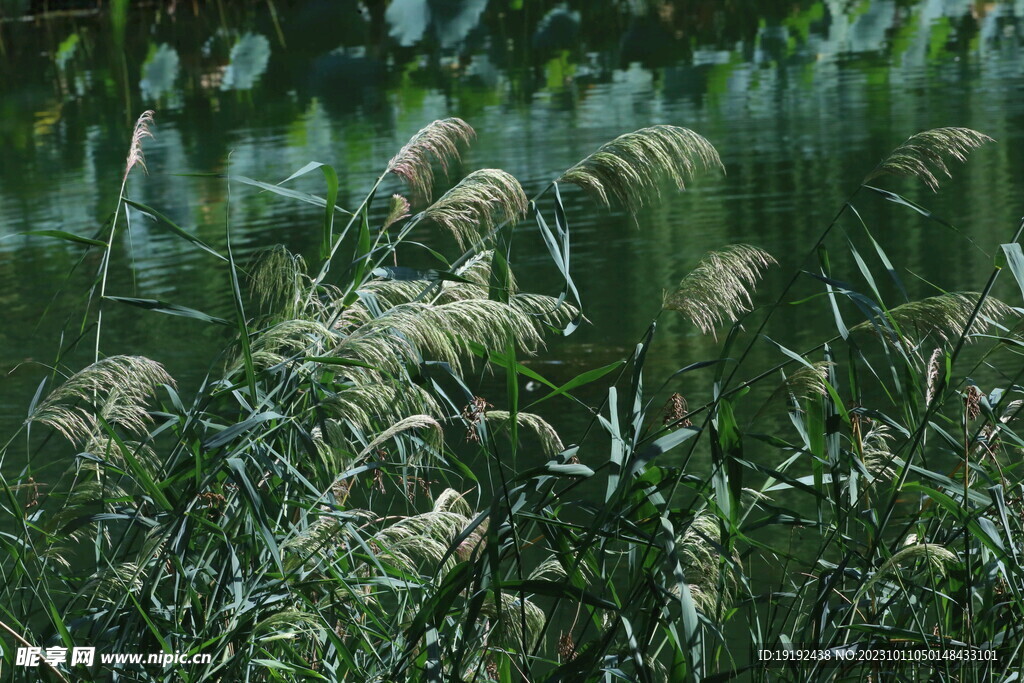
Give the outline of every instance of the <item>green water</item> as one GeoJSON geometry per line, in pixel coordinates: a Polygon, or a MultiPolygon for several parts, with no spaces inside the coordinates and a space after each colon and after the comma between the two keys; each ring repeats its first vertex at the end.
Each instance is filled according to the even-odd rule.
{"type": "MultiPolygon", "coordinates": [[[[0,23],[0,435],[15,429],[59,348],[79,334],[86,287],[98,264],[98,253],[81,258],[82,248],[17,232],[54,229],[92,236],[114,209],[132,122],[143,109],[156,109],[155,139],[145,141],[149,175],[133,174],[127,192],[220,249],[229,197],[223,180],[185,175],[231,172],[277,183],[313,159],[334,165],[342,181],[341,207],[359,201],[389,157],[418,129],[435,118],[459,115],[479,133],[454,175],[485,166],[512,171],[531,194],[614,135],[661,122],[687,126],[706,136],[719,149],[728,174],[701,179],[632,220],[619,210],[607,211],[571,188],[564,191],[572,233],[573,269],[590,323],[568,338],[554,339],[530,365],[557,381],[627,355],[659,308],[661,297],[708,249],[743,240],[768,249],[790,272],[862,177],[894,146],[919,129],[950,125],[973,127],[999,140],[976,153],[937,196],[908,180],[888,184],[934,209],[962,231],[962,235],[871,197],[857,203],[913,294],[977,287],[991,265],[993,246],[1008,238],[1024,208],[1020,186],[1024,148],[1024,3],[946,1],[669,3],[398,0],[369,12],[358,2],[205,3],[197,16],[185,0],[168,9],[133,9],[120,30],[103,14],[90,11],[0,23]]],[[[217,315],[230,314],[226,272],[218,261],[133,214],[114,255],[108,294],[167,300],[217,315]]],[[[165,364],[186,388],[200,378],[225,340],[222,328],[111,305],[105,312],[104,352],[148,354],[165,364]]],[[[319,210],[233,184],[229,220],[237,253],[278,242],[312,257],[319,241],[319,210]]],[[[717,355],[715,340],[699,336],[683,322],[665,318],[651,376],[717,355]]],[[[525,223],[517,230],[514,268],[528,289],[555,294],[561,286],[534,227],[525,223]]],[[[833,333],[831,317],[786,307],[768,332],[799,350],[833,333]]],[[[838,256],[836,277],[857,280],[852,264],[838,256]]],[[[440,236],[424,229],[417,239],[452,251],[440,236]]],[[[577,417],[554,415],[572,442],[577,417]]],[[[669,389],[698,394],[708,387],[677,382],[669,389]]],[[[312,174],[293,186],[322,194],[312,174]]],[[[754,356],[750,373],[778,358],[754,356]]],[[[810,280],[796,293],[814,293],[820,287],[810,280]]],[[[781,283],[782,274],[768,278],[767,291],[781,283]]],[[[832,247],[845,251],[841,232],[832,247]]]]}

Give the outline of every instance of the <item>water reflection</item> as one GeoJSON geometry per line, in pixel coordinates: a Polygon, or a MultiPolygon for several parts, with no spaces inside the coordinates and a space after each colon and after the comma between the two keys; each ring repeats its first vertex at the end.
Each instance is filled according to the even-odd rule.
{"type": "Polygon", "coordinates": [[[481,17],[488,4],[486,0],[394,0],[388,7],[385,15],[389,26],[389,35],[396,40],[399,46],[408,48],[419,44],[428,34],[443,49],[450,49],[460,46],[474,29],[479,26],[481,17]]]}
{"type": "Polygon", "coordinates": [[[224,75],[220,86],[222,90],[251,90],[266,70],[269,62],[270,54],[270,41],[262,35],[253,33],[245,33],[238,40],[231,49],[229,62],[224,71],[224,75]]]}
{"type": "MultiPolygon", "coordinates": [[[[314,158],[338,167],[343,206],[366,189],[393,151],[429,120],[454,114],[470,120],[480,135],[466,157],[466,167],[505,167],[534,191],[600,143],[620,133],[655,123],[685,124],[710,138],[722,153],[729,175],[702,180],[633,221],[567,190],[576,273],[593,325],[552,344],[540,362],[558,377],[626,354],[658,307],[661,295],[708,249],[731,241],[753,241],[791,264],[877,159],[911,132],[938,125],[967,125],[993,135],[1001,144],[978,154],[943,194],[934,199],[907,184],[910,195],[927,202],[986,244],[1002,239],[1017,216],[1024,116],[1021,34],[1024,2],[977,3],[966,0],[847,2],[486,2],[482,0],[398,0],[385,4],[312,0],[292,3],[224,3],[224,11],[193,14],[188,6],[132,10],[120,52],[111,48],[110,24],[102,13],[0,24],[4,60],[0,70],[0,237],[31,229],[60,229],[91,236],[113,210],[130,121],[144,106],[158,108],[156,137],[147,148],[151,178],[133,177],[129,191],[214,246],[222,244],[227,196],[222,182],[177,174],[231,171],[276,182],[314,158]]],[[[87,259],[38,325],[81,253],[76,247],[19,237],[0,240],[0,291],[7,324],[0,326],[0,372],[25,359],[52,360],[62,331],[75,330],[84,302],[77,296],[96,265],[87,259]]],[[[114,294],[165,299],[220,315],[227,313],[221,266],[134,214],[112,271],[114,294]]],[[[863,207],[893,259],[911,269],[910,288],[928,293],[927,279],[952,289],[973,285],[990,258],[961,241],[957,250],[938,248],[958,238],[882,205],[863,207]]],[[[107,323],[118,348],[158,355],[179,375],[201,371],[221,332],[187,322],[114,309],[107,323]],[[185,334],[191,342],[168,348],[163,340],[185,334]]],[[[232,207],[232,228],[240,253],[273,241],[307,253],[316,248],[318,212],[237,187],[232,207]]],[[[656,369],[667,371],[712,353],[713,343],[669,319],[656,369]]],[[[516,240],[519,272],[543,291],[559,291],[539,238],[525,224],[516,240]]],[[[3,431],[22,414],[41,373],[24,368],[0,381],[3,431]]],[[[821,332],[797,310],[787,310],[782,319],[795,348],[821,332]]],[[[311,175],[296,187],[322,193],[311,175]]],[[[417,238],[444,245],[427,229],[417,238]]]]}
{"type": "Polygon", "coordinates": [[[161,44],[152,51],[142,66],[142,78],[139,83],[142,99],[149,101],[157,101],[174,91],[179,69],[179,56],[173,47],[167,44],[161,44]]]}

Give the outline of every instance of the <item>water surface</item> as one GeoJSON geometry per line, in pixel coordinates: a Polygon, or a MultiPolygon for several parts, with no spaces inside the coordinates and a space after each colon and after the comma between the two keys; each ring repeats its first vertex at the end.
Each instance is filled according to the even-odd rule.
{"type": "MultiPolygon", "coordinates": [[[[479,133],[450,182],[476,167],[508,169],[533,194],[577,160],[618,134],[662,122],[690,127],[710,139],[720,152],[728,173],[697,179],[685,194],[670,193],[634,221],[619,209],[606,210],[572,188],[564,191],[573,238],[573,267],[590,323],[568,338],[554,339],[532,364],[557,381],[627,355],[659,309],[661,297],[709,248],[750,241],[778,256],[784,272],[799,265],[808,248],[867,172],[907,135],[930,127],[954,125],[979,129],[999,141],[977,152],[936,197],[909,180],[888,182],[961,228],[963,236],[870,196],[858,198],[858,205],[914,295],[981,286],[995,244],[1008,239],[1024,209],[1020,188],[1024,134],[1024,3],[959,1],[669,3],[394,0],[391,4],[314,1],[287,3],[223,3],[194,14],[190,2],[133,11],[120,30],[104,14],[91,11],[1,24],[0,95],[0,434],[14,430],[59,348],[79,335],[85,295],[99,258],[79,247],[17,233],[53,228],[91,237],[115,207],[131,124],[142,109],[156,109],[155,139],[145,142],[149,175],[133,174],[127,191],[216,247],[223,247],[229,193],[223,180],[192,175],[231,172],[277,183],[313,159],[334,165],[342,181],[341,206],[357,204],[390,156],[417,130],[433,119],[459,115],[479,133]]],[[[220,316],[230,313],[227,280],[222,264],[131,212],[131,231],[121,231],[108,288],[110,294],[167,300],[220,316]]],[[[103,351],[156,357],[187,386],[201,377],[225,339],[221,328],[125,308],[107,307],[103,351]]],[[[240,255],[276,242],[313,257],[319,240],[319,210],[233,184],[230,195],[230,231],[240,255]]],[[[716,342],[665,316],[651,376],[715,355],[716,342]]],[[[525,222],[517,232],[514,268],[531,289],[556,294],[561,285],[534,228],[525,222]]],[[[787,307],[770,331],[793,348],[809,347],[834,330],[831,318],[787,307]]],[[[454,253],[444,238],[425,228],[417,238],[454,253]]],[[[292,184],[300,190],[324,192],[313,174],[292,184]]],[[[858,278],[848,259],[837,256],[840,279],[858,278]]],[[[679,381],[669,389],[698,395],[707,388],[679,381]]],[[[570,434],[581,427],[574,416],[555,417],[570,434]]],[[[765,353],[750,368],[778,360],[765,353]]],[[[830,248],[845,251],[841,232],[830,248]]],[[[390,179],[384,192],[403,190],[390,179]]]]}

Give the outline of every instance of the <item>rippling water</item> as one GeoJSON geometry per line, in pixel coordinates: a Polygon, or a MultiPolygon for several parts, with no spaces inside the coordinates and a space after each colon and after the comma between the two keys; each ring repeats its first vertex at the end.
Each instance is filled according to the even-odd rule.
{"type": "MultiPolygon", "coordinates": [[[[669,194],[634,221],[618,210],[605,210],[571,188],[565,192],[573,239],[574,271],[591,324],[566,339],[555,339],[534,363],[557,380],[627,355],[659,308],[661,297],[708,249],[741,240],[766,248],[791,270],[866,173],[896,144],[920,129],[949,125],[973,127],[999,140],[976,153],[936,197],[907,180],[889,183],[961,228],[963,235],[926,223],[920,216],[866,196],[856,203],[915,294],[979,286],[995,245],[1007,238],[1024,212],[1020,186],[1024,140],[1023,2],[983,3],[956,0],[848,2],[679,3],[394,0],[386,11],[368,11],[359,2],[308,2],[235,4],[193,15],[191,2],[133,13],[121,37],[104,15],[90,12],[1,24],[0,113],[0,434],[12,431],[61,346],[79,334],[87,289],[99,257],[72,246],[17,234],[27,230],[59,229],[87,236],[95,233],[114,209],[131,122],[144,107],[157,110],[156,138],[145,143],[149,174],[130,178],[129,196],[158,209],[214,246],[223,245],[228,193],[223,180],[186,175],[231,172],[277,183],[313,159],[335,165],[342,180],[341,206],[358,202],[389,157],[418,129],[435,118],[460,115],[479,132],[460,170],[497,166],[515,174],[531,194],[601,143],[626,131],[659,123],[683,125],[704,134],[720,151],[728,174],[697,179],[684,194],[669,194]]],[[[132,213],[130,233],[122,231],[108,289],[111,294],[168,300],[218,315],[230,309],[222,265],[132,213]]],[[[183,319],[111,307],[106,312],[104,351],[142,353],[162,360],[187,386],[204,372],[224,340],[221,330],[183,319]]],[[[318,241],[319,210],[233,184],[230,197],[231,234],[242,254],[277,241],[312,256],[318,241]]],[[[714,342],[667,318],[653,370],[664,372],[712,355],[714,342]]],[[[515,240],[520,281],[554,294],[560,284],[534,229],[523,223],[515,240]]],[[[772,332],[796,348],[829,332],[832,319],[785,309],[772,332]]],[[[839,279],[857,278],[852,266],[838,257],[839,279]]],[[[442,238],[424,229],[419,239],[450,250],[442,238]]],[[[312,174],[293,186],[322,194],[312,174]]],[[[846,253],[841,234],[833,248],[846,253]]]]}

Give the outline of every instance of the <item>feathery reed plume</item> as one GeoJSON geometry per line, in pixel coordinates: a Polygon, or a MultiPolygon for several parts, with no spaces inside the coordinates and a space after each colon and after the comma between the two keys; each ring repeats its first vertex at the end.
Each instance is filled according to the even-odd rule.
{"type": "MultiPolygon", "coordinates": [[[[886,318],[898,329],[901,337],[906,337],[917,343],[930,336],[944,344],[956,341],[962,336],[971,341],[970,334],[983,331],[1014,311],[1011,307],[992,297],[986,298],[972,329],[965,329],[981,294],[974,292],[953,292],[906,303],[889,310],[886,318]]],[[[851,331],[878,331],[873,321],[866,321],[851,327],[851,331]]]]}
{"type": "Polygon", "coordinates": [[[28,417],[28,422],[42,423],[52,427],[73,443],[82,443],[95,433],[99,416],[111,424],[117,424],[133,432],[142,433],[150,419],[145,405],[157,386],[164,384],[173,385],[174,381],[159,363],[140,356],[112,356],[94,363],[73,375],[36,406],[36,410],[28,417]]]}
{"type": "MultiPolygon", "coordinates": [[[[153,138],[150,127],[153,121],[153,111],[147,110],[137,119],[134,129],[127,158],[118,200],[108,233],[105,250],[97,276],[99,287],[98,297],[100,304],[97,309],[95,340],[93,361],[97,363],[100,359],[100,344],[103,326],[103,308],[102,303],[106,296],[107,279],[113,243],[117,229],[118,220],[125,195],[128,176],[134,166],[139,165],[146,170],[142,147],[142,141],[147,137],[153,138]]],[[[126,219],[130,228],[130,214],[126,214],[126,219]]]]}
{"type": "MultiPolygon", "coordinates": [[[[413,573],[421,563],[425,563],[424,570],[433,571],[445,556],[452,543],[472,521],[469,517],[447,510],[432,510],[414,516],[406,517],[377,532],[374,537],[383,550],[381,557],[393,560],[399,569],[413,573]]],[[[446,564],[452,564],[457,560],[454,556],[449,558],[446,564]]]]}
{"type": "Polygon", "coordinates": [[[916,543],[906,546],[889,558],[869,580],[863,584],[858,594],[862,595],[883,578],[897,570],[901,565],[914,563],[920,559],[924,559],[929,567],[941,575],[945,575],[947,567],[957,561],[957,555],[941,545],[933,543],[916,543]]]}
{"type": "Polygon", "coordinates": [[[579,315],[579,310],[574,306],[566,301],[560,301],[554,297],[530,293],[519,293],[512,296],[509,303],[513,307],[529,316],[533,320],[539,331],[542,331],[543,325],[548,325],[558,329],[562,329],[579,315]]]}
{"type": "Polygon", "coordinates": [[[322,631],[323,623],[319,617],[306,611],[292,608],[275,612],[254,625],[253,632],[259,637],[270,639],[284,639],[288,640],[306,637],[314,637],[322,631]]]}
{"type": "Polygon", "coordinates": [[[885,424],[877,421],[872,421],[871,425],[862,440],[862,462],[865,468],[876,480],[887,479],[891,478],[895,472],[893,465],[893,455],[890,444],[893,438],[885,424]]]}
{"type": "MultiPolygon", "coordinates": [[[[447,488],[434,500],[433,512],[451,513],[463,516],[468,521],[475,517],[476,513],[463,494],[451,488],[447,488]]],[[[475,551],[484,544],[487,530],[487,521],[485,520],[477,525],[474,529],[458,546],[455,554],[459,561],[467,561],[471,559],[475,551]]]]}
{"type": "Polygon", "coordinates": [[[435,419],[428,415],[419,414],[405,417],[389,427],[376,437],[357,455],[356,459],[360,460],[365,457],[386,441],[399,434],[406,431],[428,429],[434,434],[436,443],[440,441],[443,434],[441,426],[435,419]]]}
{"type": "Polygon", "coordinates": [[[937,191],[939,187],[939,175],[944,175],[948,178],[952,177],[947,164],[948,157],[964,163],[969,152],[994,139],[977,131],[968,128],[946,127],[923,131],[912,136],[897,148],[865,178],[864,184],[885,174],[918,177],[933,191],[937,191]]]}
{"type": "Polygon", "coordinates": [[[382,225],[382,231],[387,229],[394,224],[410,215],[410,203],[406,198],[398,194],[393,194],[389,202],[389,206],[388,213],[382,225]]]}
{"type": "MultiPolygon", "coordinates": [[[[320,355],[333,345],[336,335],[322,323],[301,318],[282,320],[272,325],[251,341],[251,354],[254,365],[262,369],[272,367],[291,360],[295,368],[300,369],[301,358],[296,362],[295,356],[315,356],[320,355]]],[[[242,369],[245,361],[240,352],[228,366],[228,373],[232,374],[242,369]]],[[[302,369],[303,373],[309,369],[302,369]]]]}
{"type": "Polygon", "coordinates": [[[352,533],[350,522],[361,524],[377,520],[377,515],[370,511],[359,509],[349,509],[341,513],[320,514],[303,529],[283,542],[281,546],[282,550],[293,555],[288,561],[291,566],[297,566],[304,561],[308,563],[323,560],[332,561],[336,556],[337,548],[344,546],[352,533]]]}
{"type": "Polygon", "coordinates": [[[496,595],[500,598],[500,607],[493,594],[487,596],[481,608],[481,615],[492,619],[496,622],[489,636],[489,640],[499,648],[531,648],[535,643],[545,622],[545,613],[529,599],[521,600],[519,595],[502,592],[496,595]],[[525,633],[523,629],[524,623],[525,616],[525,633]]]}
{"type": "Polygon", "coordinates": [[[558,181],[575,184],[594,194],[603,205],[610,206],[609,194],[613,195],[634,215],[651,195],[660,196],[662,179],[669,179],[682,191],[698,170],[724,169],[717,152],[708,140],[689,129],[667,125],[657,125],[622,135],[604,145],[569,169],[560,177],[558,181]]]}
{"type": "Polygon", "coordinates": [[[549,577],[556,580],[565,578],[567,574],[564,566],[557,556],[551,556],[536,567],[529,575],[529,580],[541,580],[549,577]]]}
{"type": "MultiPolygon", "coordinates": [[[[341,539],[342,525],[339,519],[332,515],[321,515],[299,533],[282,543],[282,550],[298,556],[298,560],[310,561],[328,555],[340,544],[341,539]]],[[[296,559],[289,558],[289,564],[299,564],[296,559]]]]}
{"type": "Polygon", "coordinates": [[[495,226],[507,222],[516,222],[524,216],[528,207],[528,200],[520,184],[510,173],[497,169],[481,169],[470,174],[420,214],[423,218],[432,220],[452,233],[461,248],[483,236],[495,226]]]}
{"type": "Polygon", "coordinates": [[[930,357],[927,368],[927,378],[925,395],[927,404],[931,404],[938,388],[938,383],[942,367],[942,362],[944,354],[941,348],[935,348],[930,357]]]}
{"type": "Polygon", "coordinates": [[[451,512],[462,515],[467,518],[472,518],[475,514],[473,509],[463,494],[451,488],[447,488],[439,495],[435,498],[433,506],[434,511],[451,512]]]}
{"type": "Polygon", "coordinates": [[[713,616],[719,606],[728,607],[737,586],[737,580],[727,563],[723,561],[720,551],[720,527],[718,519],[712,513],[704,512],[695,516],[688,528],[678,540],[678,544],[690,591],[696,607],[706,616],[713,616]],[[724,588],[724,592],[720,594],[720,588],[724,588]]]}
{"type": "Polygon", "coordinates": [[[805,399],[827,395],[828,372],[834,363],[830,361],[817,361],[799,368],[782,380],[755,414],[751,420],[755,420],[772,407],[782,404],[789,404],[792,409],[799,409],[798,403],[805,399]]]}
{"type": "Polygon", "coordinates": [[[307,291],[305,286],[306,276],[306,267],[304,259],[300,255],[292,254],[284,245],[277,245],[258,254],[251,275],[250,291],[265,314],[278,314],[285,318],[295,318],[304,307],[307,291]]]}
{"type": "Polygon", "coordinates": [[[120,564],[102,569],[90,576],[81,591],[107,602],[115,603],[123,598],[128,593],[137,593],[141,591],[144,585],[141,577],[142,571],[138,565],[130,562],[120,564]]]}
{"type": "Polygon", "coordinates": [[[436,305],[415,302],[396,306],[350,332],[338,345],[334,355],[360,360],[383,370],[399,373],[406,362],[418,362],[428,355],[449,363],[457,372],[461,372],[462,358],[469,355],[469,343],[475,343],[491,348],[500,348],[511,339],[527,353],[532,353],[541,345],[542,339],[533,319],[513,306],[493,300],[473,299],[436,305]]]}
{"type": "Polygon", "coordinates": [[[404,179],[417,195],[429,200],[434,178],[432,163],[437,162],[446,174],[451,163],[460,159],[459,144],[466,144],[475,136],[475,132],[470,125],[461,119],[453,117],[432,122],[416,133],[388,163],[386,172],[395,174],[404,179]]]}
{"type": "Polygon", "coordinates": [[[804,366],[795,371],[784,381],[783,388],[788,394],[799,399],[815,396],[824,396],[827,392],[828,371],[835,364],[830,361],[817,361],[808,366],[804,366]]]}
{"type": "Polygon", "coordinates": [[[664,296],[663,308],[681,312],[706,334],[714,331],[715,327],[725,320],[735,322],[741,314],[752,308],[751,291],[767,267],[776,263],[775,259],[765,251],[746,244],[736,244],[704,255],[697,267],[682,280],[675,291],[664,296]]]}
{"type": "Polygon", "coordinates": [[[441,415],[441,408],[427,391],[415,384],[366,383],[348,388],[338,393],[324,405],[328,410],[337,414],[344,422],[328,420],[325,424],[328,432],[326,442],[331,446],[350,446],[347,430],[358,434],[375,434],[386,425],[396,424],[411,413],[441,415]]]}
{"type": "MultiPolygon", "coordinates": [[[[545,454],[549,456],[553,456],[563,451],[564,446],[559,436],[552,426],[540,416],[532,413],[519,412],[517,416],[517,421],[520,426],[528,428],[534,432],[539,439],[545,454]]],[[[486,420],[500,423],[507,422],[511,415],[508,411],[496,410],[489,410],[483,415],[486,420]]]]}
{"type": "Polygon", "coordinates": [[[133,167],[137,165],[146,171],[146,167],[142,147],[142,141],[146,138],[153,138],[150,127],[153,123],[154,112],[150,109],[142,113],[137,120],[134,128],[129,151],[127,158],[123,179],[126,180],[133,167]]]}

